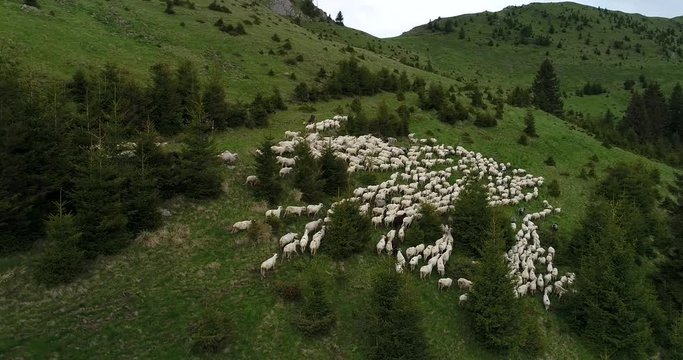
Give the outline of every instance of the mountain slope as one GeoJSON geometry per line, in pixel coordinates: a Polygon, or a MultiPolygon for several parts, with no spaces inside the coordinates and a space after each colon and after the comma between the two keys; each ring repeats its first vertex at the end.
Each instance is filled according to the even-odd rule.
{"type": "Polygon", "coordinates": [[[440,19],[413,29],[401,36],[386,41],[426,55],[437,68],[447,71],[449,77],[464,79],[468,82],[477,82],[487,87],[509,89],[517,85],[529,86],[540,63],[547,57],[554,61],[561,83],[562,89],[567,95],[567,108],[594,114],[602,114],[608,108],[617,113],[622,113],[631,94],[622,87],[625,80],[637,80],[642,73],[648,81],[659,81],[666,93],[683,77],[683,26],[677,21],[659,18],[652,18],[598,9],[573,3],[556,4],[536,3],[520,7],[509,7],[497,13],[480,13],[440,19]],[[592,97],[578,97],[573,94],[589,81],[600,83],[609,90],[609,94],[592,97]],[[447,24],[451,33],[445,32],[447,24]]]}

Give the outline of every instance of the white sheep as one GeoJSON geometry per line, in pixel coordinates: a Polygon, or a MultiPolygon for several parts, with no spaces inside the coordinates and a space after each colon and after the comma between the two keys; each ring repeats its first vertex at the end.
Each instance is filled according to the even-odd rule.
{"type": "Polygon", "coordinates": [[[419,261],[422,257],[422,255],[418,255],[413,257],[412,257],[409,262],[409,263],[411,267],[411,271],[415,271],[414,270],[416,266],[419,262],[419,261]]]}
{"type": "Polygon", "coordinates": [[[281,217],[282,209],[283,209],[282,206],[278,206],[278,208],[276,209],[271,209],[266,211],[265,216],[268,217],[274,217],[279,218],[281,217]]]}
{"type": "Polygon", "coordinates": [[[316,205],[307,205],[306,210],[307,208],[307,215],[317,215],[320,210],[322,209],[323,205],[324,204],[320,203],[316,205]]]}
{"type": "Polygon", "coordinates": [[[431,276],[432,269],[432,265],[428,264],[423,266],[420,269],[420,278],[423,279],[427,277],[427,276],[431,276]]]}
{"type": "Polygon", "coordinates": [[[453,282],[454,281],[450,278],[441,278],[438,280],[438,284],[439,290],[447,289],[450,288],[453,282]]]}
{"type": "Polygon", "coordinates": [[[549,308],[551,303],[549,298],[548,293],[544,293],[543,298],[543,302],[546,312],[549,308]]]}
{"type": "Polygon", "coordinates": [[[319,220],[312,221],[306,224],[304,229],[310,232],[313,232],[321,225],[323,221],[322,219],[317,219],[319,220]]]}
{"type": "Polygon", "coordinates": [[[468,300],[468,294],[466,293],[459,296],[459,305],[461,305],[468,300]]]}
{"type": "Polygon", "coordinates": [[[234,233],[238,231],[248,230],[251,226],[252,224],[252,220],[244,220],[246,221],[241,221],[234,223],[231,229],[231,232],[234,233]]]}
{"type": "Polygon", "coordinates": [[[284,167],[279,170],[279,175],[282,177],[291,173],[292,169],[292,167],[284,167]]]}
{"type": "Polygon", "coordinates": [[[402,264],[400,265],[405,266],[406,260],[402,253],[400,249],[398,249],[397,254],[397,263],[402,264]]]}
{"type": "Polygon", "coordinates": [[[278,255],[276,252],[272,257],[263,262],[262,263],[260,267],[262,277],[265,277],[265,272],[274,268],[275,266],[278,255]]]}
{"type": "Polygon", "coordinates": [[[380,255],[381,255],[382,251],[384,251],[386,243],[386,237],[384,234],[379,241],[376,246],[377,254],[380,255]]]}
{"type": "Polygon", "coordinates": [[[296,249],[298,244],[299,243],[295,241],[288,244],[283,248],[283,252],[286,259],[290,259],[293,252],[294,253],[298,254],[298,253],[296,249]]]}
{"type": "Polygon", "coordinates": [[[395,269],[398,274],[402,274],[404,270],[403,264],[399,263],[396,263],[395,265],[395,269]]]}
{"type": "Polygon", "coordinates": [[[281,237],[279,241],[280,247],[283,247],[288,244],[294,241],[298,235],[297,233],[287,233],[281,237]]]}
{"type": "Polygon", "coordinates": [[[257,184],[258,182],[258,177],[255,175],[250,175],[246,177],[245,185],[249,185],[253,186],[257,184]]]}
{"type": "Polygon", "coordinates": [[[307,246],[309,239],[309,233],[306,229],[302,237],[299,241],[299,245],[302,251],[302,253],[304,252],[307,246]]]}
{"type": "Polygon", "coordinates": [[[471,281],[464,278],[459,278],[457,281],[460,289],[469,290],[472,288],[473,284],[471,281]]]}

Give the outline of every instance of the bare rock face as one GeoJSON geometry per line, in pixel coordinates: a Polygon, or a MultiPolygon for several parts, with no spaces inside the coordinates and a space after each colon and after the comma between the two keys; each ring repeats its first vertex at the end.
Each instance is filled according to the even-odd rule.
{"type": "Polygon", "coordinates": [[[301,11],[295,6],[291,0],[266,0],[265,2],[268,7],[274,12],[280,15],[292,17],[297,17],[301,15],[301,11]]]}

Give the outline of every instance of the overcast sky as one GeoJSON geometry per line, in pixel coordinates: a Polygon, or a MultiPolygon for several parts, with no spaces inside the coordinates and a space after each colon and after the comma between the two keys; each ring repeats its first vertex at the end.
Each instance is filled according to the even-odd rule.
{"type": "MultiPolygon", "coordinates": [[[[497,0],[402,0],[312,0],[324,11],[331,15],[333,20],[339,11],[343,12],[345,25],[358,29],[382,38],[396,36],[416,26],[427,23],[431,19],[488,11],[498,11],[507,6],[528,4],[533,1],[497,0]]],[[[683,0],[577,0],[578,3],[631,13],[638,13],[649,16],[674,17],[683,15],[683,0]]],[[[558,2],[552,1],[538,0],[534,2],[558,2]]]]}

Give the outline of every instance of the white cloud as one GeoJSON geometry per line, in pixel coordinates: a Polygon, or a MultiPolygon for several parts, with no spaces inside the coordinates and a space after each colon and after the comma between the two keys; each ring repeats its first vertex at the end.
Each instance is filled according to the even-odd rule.
{"type": "MultiPolygon", "coordinates": [[[[413,1],[391,0],[314,0],[320,8],[328,13],[334,18],[339,10],[343,12],[345,25],[370,33],[379,37],[388,37],[397,36],[404,32],[438,17],[447,17],[470,13],[476,13],[486,11],[498,11],[510,5],[523,5],[532,1],[482,0],[478,1],[446,0],[427,0],[413,1]]],[[[578,0],[579,3],[632,13],[639,13],[649,16],[674,17],[683,15],[683,2],[679,0],[652,0],[648,1],[632,0],[578,0]]],[[[554,2],[546,0],[536,0],[540,2],[554,2]]]]}

